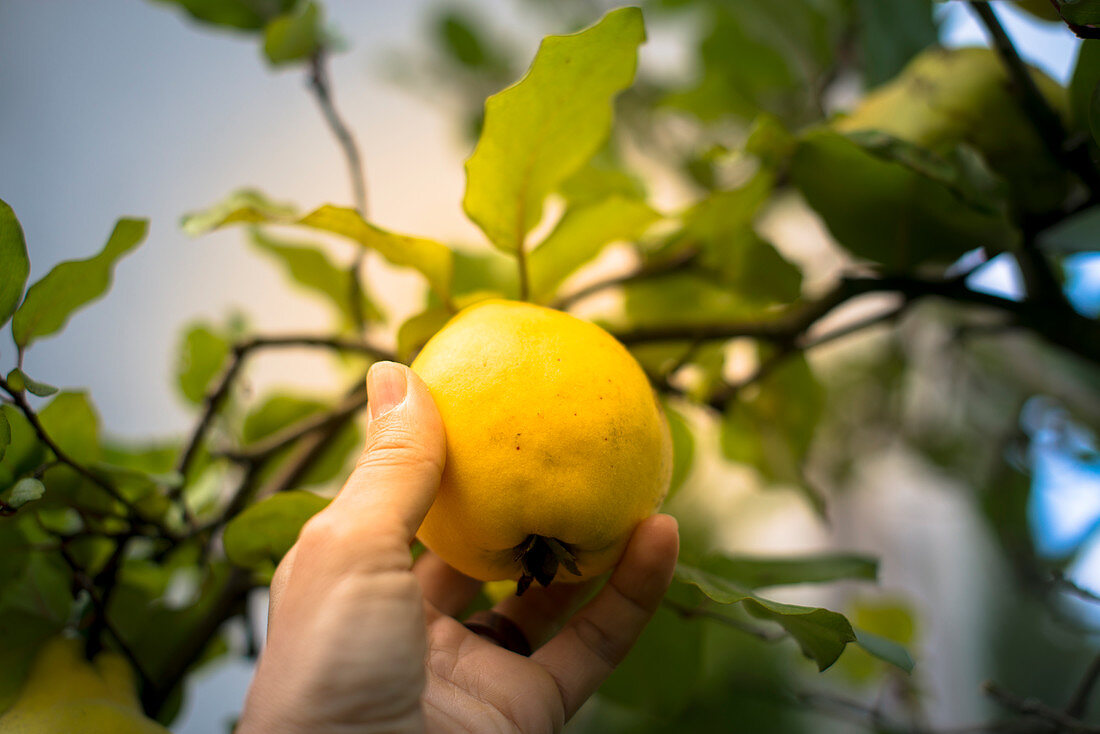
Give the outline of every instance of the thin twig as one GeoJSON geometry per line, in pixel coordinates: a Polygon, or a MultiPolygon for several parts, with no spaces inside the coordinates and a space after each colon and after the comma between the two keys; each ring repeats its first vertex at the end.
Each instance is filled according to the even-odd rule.
{"type": "Polygon", "coordinates": [[[313,415],[272,434],[243,448],[213,452],[215,456],[222,456],[238,463],[246,464],[267,459],[305,436],[320,430],[335,422],[341,421],[346,417],[357,412],[366,405],[366,391],[358,391],[353,395],[346,397],[331,411],[313,415]]]}
{"type": "Polygon", "coordinates": [[[1091,696],[1100,677],[1100,654],[1091,661],[1065,709],[1066,715],[1079,719],[1084,715],[1091,696]]]}
{"type": "Polygon", "coordinates": [[[993,700],[1003,707],[1020,715],[1041,719],[1050,723],[1071,734],[1100,734],[1100,727],[1089,725],[1074,716],[1069,715],[1034,698],[1023,698],[1005,689],[992,681],[986,681],[981,688],[993,700]]]}
{"type": "Polygon", "coordinates": [[[161,678],[143,690],[142,701],[144,709],[149,715],[155,717],[160,711],[173,691],[209,645],[211,639],[225,622],[240,611],[249,591],[255,586],[250,572],[239,568],[231,568],[226,579],[204,615],[189,632],[175,651],[165,658],[168,662],[161,678]]]}
{"type": "Polygon", "coordinates": [[[337,433],[344,428],[367,403],[366,398],[365,374],[348,391],[344,400],[330,415],[330,419],[322,424],[320,428],[302,439],[289,459],[283,464],[275,477],[257,493],[257,499],[262,499],[292,489],[315,463],[337,433]]]}
{"type": "Polygon", "coordinates": [[[101,489],[113,499],[123,505],[131,517],[154,526],[168,538],[175,537],[173,533],[159,521],[144,517],[137,509],[115,486],[74,459],[57,444],[47,432],[33,409],[27,401],[22,391],[14,390],[4,379],[0,377],[0,388],[7,392],[13,402],[21,411],[34,430],[38,438],[56,457],[57,461],[66,465],[101,489]]]}
{"type": "Polygon", "coordinates": [[[1067,149],[1067,132],[1059,116],[1046,100],[996,15],[990,3],[969,0],[970,7],[980,19],[1015,86],[1024,110],[1030,117],[1043,142],[1054,157],[1068,169],[1076,173],[1095,195],[1100,195],[1100,172],[1093,167],[1084,146],[1076,146],[1074,150],[1067,149]]]}
{"type": "Polygon", "coordinates": [[[366,217],[368,213],[364,168],[361,155],[354,137],[336,109],[326,67],[327,51],[322,47],[312,56],[310,65],[309,86],[328,125],[339,143],[347,163],[355,207],[362,216],[366,217]]]}
{"type": "Polygon", "coordinates": [[[877,292],[895,292],[912,301],[933,297],[944,298],[958,303],[992,308],[1007,314],[1020,324],[1030,328],[1048,341],[1091,361],[1100,363],[1100,324],[1077,313],[1041,303],[1013,300],[969,289],[962,278],[934,280],[903,276],[863,277],[844,277],[829,291],[819,299],[794,305],[774,317],[752,321],[724,321],[699,324],[632,328],[613,333],[624,344],[702,340],[707,341],[726,340],[738,337],[749,337],[780,344],[796,338],[837,307],[859,296],[877,292]]]}
{"type": "MultiPolygon", "coordinates": [[[[213,419],[223,403],[233,382],[239,373],[246,356],[257,349],[270,348],[306,347],[330,349],[336,351],[360,353],[381,360],[396,360],[395,356],[389,351],[360,340],[351,340],[336,336],[329,337],[306,335],[255,336],[237,343],[232,349],[230,361],[219,380],[204,399],[202,413],[176,465],[176,471],[183,475],[189,469],[212,423],[213,419]]],[[[177,490],[171,496],[174,500],[181,490],[177,490]]]]}
{"type": "Polygon", "coordinates": [[[675,259],[655,265],[644,266],[632,272],[605,278],[592,283],[570,294],[560,297],[551,303],[551,307],[561,310],[567,310],[579,302],[591,296],[612,288],[676,272],[685,268],[692,262],[697,255],[697,251],[689,249],[675,259]]]}
{"type": "MultiPolygon", "coordinates": [[[[133,668],[143,680],[148,682],[152,680],[133,650],[106,616],[106,602],[93,581],[89,579],[86,570],[77,563],[75,559],[62,544],[58,549],[62,558],[72,571],[74,580],[88,594],[94,608],[97,620],[114,638],[119,649],[128,660],[133,668]]],[[[87,650],[94,655],[95,649],[87,650]]]]}
{"type": "MultiPolygon", "coordinates": [[[[321,110],[326,122],[336,138],[346,160],[355,208],[365,219],[368,215],[368,209],[364,167],[361,154],[353,135],[336,108],[326,66],[327,51],[323,46],[312,56],[310,66],[309,87],[321,110]]],[[[361,271],[366,255],[366,249],[360,249],[348,269],[347,275],[350,282],[349,295],[350,301],[349,306],[353,322],[360,332],[365,327],[366,317],[362,310],[362,289],[361,271]]]]}

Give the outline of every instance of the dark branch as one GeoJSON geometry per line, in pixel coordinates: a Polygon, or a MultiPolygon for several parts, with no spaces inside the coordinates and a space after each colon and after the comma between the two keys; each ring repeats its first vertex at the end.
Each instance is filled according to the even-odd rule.
{"type": "Polygon", "coordinates": [[[1092,165],[1084,147],[1078,146],[1071,150],[1067,145],[1067,132],[1057,112],[1049,105],[998,19],[990,3],[969,0],[969,4],[984,26],[1012,80],[1025,112],[1029,115],[1037,131],[1051,154],[1067,168],[1077,174],[1094,194],[1100,195],[1100,173],[1092,165]]]}
{"type": "MultiPolygon", "coordinates": [[[[340,337],[323,337],[307,335],[256,336],[237,343],[232,350],[230,361],[222,375],[204,400],[203,411],[177,463],[176,470],[181,474],[186,474],[211,426],[243,364],[245,357],[255,350],[265,348],[306,347],[330,349],[336,351],[359,353],[381,360],[395,360],[396,356],[386,350],[362,341],[345,339],[340,337]]],[[[180,489],[171,496],[177,497],[180,489]]]]}
{"type": "Polygon", "coordinates": [[[155,717],[189,670],[198,660],[223,623],[243,610],[243,605],[248,593],[254,586],[250,572],[239,568],[232,568],[208,611],[189,632],[174,653],[166,658],[169,662],[162,675],[143,691],[142,700],[144,709],[148,715],[155,717]]]}
{"type": "MultiPolygon", "coordinates": [[[[95,583],[88,576],[86,570],[77,563],[75,559],[62,544],[58,549],[61,556],[72,572],[74,581],[89,595],[94,610],[96,623],[109,632],[115,640],[118,648],[127,659],[132,667],[143,680],[148,682],[152,680],[132,649],[107,617],[105,598],[101,595],[95,583]]],[[[89,645],[86,653],[93,656],[98,650],[99,640],[89,638],[89,645]]]]}
{"type": "Polygon", "coordinates": [[[4,379],[0,377],[0,386],[11,398],[14,405],[18,407],[34,430],[38,438],[54,455],[59,462],[68,466],[124,506],[131,517],[156,527],[166,538],[175,538],[174,534],[158,520],[144,517],[130,501],[111,483],[74,459],[66,452],[49,436],[34,410],[27,401],[23,392],[12,389],[4,379]]]}
{"type": "Polygon", "coordinates": [[[1079,719],[1084,715],[1091,696],[1100,677],[1100,654],[1091,661],[1065,709],[1065,715],[1079,719]]]}
{"type": "Polygon", "coordinates": [[[220,451],[214,453],[239,463],[247,464],[265,460],[307,435],[326,428],[334,422],[340,422],[362,409],[366,404],[366,392],[362,390],[344,398],[335,408],[330,411],[311,416],[270,435],[241,449],[220,451]]]}
{"type": "Polygon", "coordinates": [[[364,169],[361,156],[355,139],[336,109],[326,67],[327,54],[323,47],[312,56],[310,65],[309,86],[321,110],[326,122],[337,139],[347,162],[355,206],[359,213],[365,217],[368,213],[364,169]]]}
{"type": "Polygon", "coordinates": [[[1093,362],[1100,363],[1100,324],[1073,311],[1049,304],[1016,301],[968,289],[963,278],[932,280],[901,276],[845,277],[819,299],[794,305],[774,317],[753,321],[715,322],[698,324],[655,327],[639,327],[616,332],[615,336],[625,344],[660,342],[726,340],[739,337],[751,337],[782,346],[796,341],[815,324],[840,305],[862,295],[878,292],[895,292],[910,302],[931,297],[943,298],[962,304],[992,308],[1011,316],[1016,323],[1028,327],[1047,340],[1093,362]]]}
{"type": "Polygon", "coordinates": [[[1100,727],[1090,726],[1079,719],[1056,709],[1036,699],[1020,697],[991,681],[987,681],[982,687],[984,692],[1001,706],[1022,716],[1033,717],[1050,723],[1071,734],[1100,734],[1100,727]]]}

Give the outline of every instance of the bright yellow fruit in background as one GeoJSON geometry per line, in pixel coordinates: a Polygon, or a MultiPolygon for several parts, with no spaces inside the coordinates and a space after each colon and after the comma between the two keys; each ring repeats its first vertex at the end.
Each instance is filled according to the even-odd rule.
{"type": "MultiPolygon", "coordinates": [[[[896,78],[870,92],[850,115],[837,119],[836,128],[841,131],[879,130],[933,150],[945,150],[963,142],[978,150],[996,173],[1007,181],[1016,205],[1026,212],[1047,212],[1063,204],[1069,180],[1062,165],[1050,153],[1016,95],[1003,64],[995,51],[985,48],[931,49],[919,53],[896,78]]],[[[1030,72],[1044,98],[1065,119],[1068,115],[1068,91],[1036,68],[1030,72]]]]}
{"type": "Polygon", "coordinates": [[[0,719],[0,734],[54,734],[64,732],[88,734],[167,734],[169,730],[144,716],[137,698],[133,673],[127,662],[115,653],[103,652],[91,663],[83,657],[81,641],[58,637],[47,642],[39,652],[17,699],[0,719]]]}
{"type": "Polygon", "coordinates": [[[636,524],[657,510],[667,491],[671,473],[671,441],[664,415],[644,372],[629,352],[602,328],[562,312],[525,303],[498,300],[481,302],[460,312],[426,344],[411,366],[426,383],[440,411],[447,435],[447,456],[441,489],[417,535],[426,546],[459,571],[483,581],[533,577],[526,567],[556,543],[574,558],[579,577],[550,560],[549,577],[569,582],[598,575],[617,563],[636,524]]]}

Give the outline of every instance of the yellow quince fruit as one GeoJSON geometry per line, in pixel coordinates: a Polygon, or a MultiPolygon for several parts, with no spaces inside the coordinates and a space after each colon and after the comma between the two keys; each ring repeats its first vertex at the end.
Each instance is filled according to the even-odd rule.
{"type": "Polygon", "coordinates": [[[112,652],[101,652],[92,663],[85,659],[80,640],[56,637],[47,642],[38,653],[32,665],[27,679],[14,703],[0,718],[0,734],[54,734],[62,732],[80,732],[84,734],[168,734],[168,730],[143,714],[135,690],[133,671],[121,656],[112,652]]]}
{"type": "Polygon", "coordinates": [[[628,351],[602,328],[562,312],[526,303],[490,299],[464,309],[430,339],[411,366],[428,387],[438,407],[447,435],[447,455],[441,488],[417,535],[427,547],[460,572],[483,581],[518,579],[520,594],[535,580],[545,586],[553,580],[578,581],[603,573],[617,563],[636,524],[657,510],[668,489],[672,466],[670,435],[663,411],[642,369],[628,351]]]}

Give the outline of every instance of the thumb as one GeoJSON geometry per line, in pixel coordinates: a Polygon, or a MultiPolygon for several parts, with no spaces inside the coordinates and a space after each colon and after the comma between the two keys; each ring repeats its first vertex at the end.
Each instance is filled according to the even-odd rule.
{"type": "Polygon", "coordinates": [[[371,367],[367,379],[369,419],[366,444],[354,470],[340,493],[326,511],[355,526],[355,533],[360,539],[374,536],[391,541],[398,540],[407,548],[433,501],[438,490],[446,454],[446,442],[442,421],[428,389],[416,374],[403,365],[392,362],[378,362],[371,367]]]}

